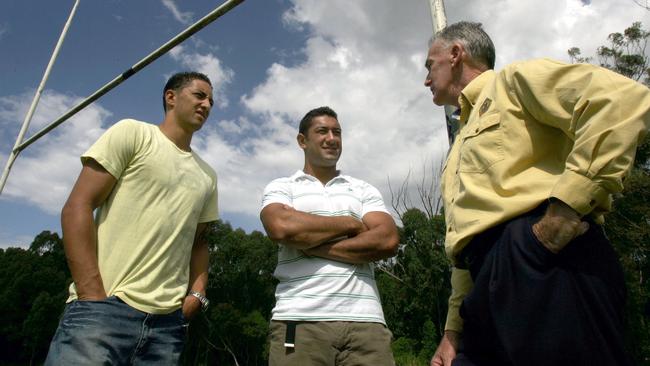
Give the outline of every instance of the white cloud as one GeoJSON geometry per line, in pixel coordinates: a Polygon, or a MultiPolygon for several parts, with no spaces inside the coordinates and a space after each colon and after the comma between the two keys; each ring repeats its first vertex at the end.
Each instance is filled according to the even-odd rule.
{"type": "Polygon", "coordinates": [[[173,0],[162,0],[162,4],[170,11],[176,20],[183,24],[191,24],[193,14],[190,12],[181,12],[178,8],[173,0]]]}
{"type": "MultiPolygon", "coordinates": [[[[95,102],[31,145],[18,156],[2,194],[6,198],[23,201],[39,207],[47,213],[57,215],[69,193],[72,186],[78,175],[81,168],[79,157],[104,131],[104,123],[111,114],[95,102]]],[[[81,98],[47,90],[42,96],[37,110],[31,122],[29,136],[47,125],[82,100],[81,98]]],[[[32,97],[31,92],[21,95],[0,98],[0,124],[4,133],[11,135],[14,141],[32,97]]],[[[0,160],[5,161],[9,155],[1,155],[0,160]]]]}
{"type": "Polygon", "coordinates": [[[464,2],[448,2],[447,12],[450,16],[450,21],[469,20],[482,22],[495,43],[497,50],[497,68],[517,60],[541,57],[550,57],[568,61],[567,50],[573,46],[581,47],[584,55],[593,55],[597,47],[605,43],[609,33],[621,32],[635,21],[643,21],[646,26],[650,25],[650,12],[643,10],[631,1],[622,2],[611,0],[593,2],[587,5],[582,0],[551,0],[542,2],[530,0],[521,1],[505,0],[494,2],[487,2],[475,0],[469,0],[464,2]]]}
{"type": "Polygon", "coordinates": [[[193,71],[201,72],[207,75],[210,79],[212,83],[215,104],[219,107],[224,108],[230,104],[226,95],[226,87],[233,81],[234,75],[234,71],[223,65],[219,58],[211,53],[203,54],[197,52],[187,51],[183,46],[179,45],[172,49],[170,52],[171,57],[185,67],[193,71]]]}
{"type": "MultiPolygon", "coordinates": [[[[247,137],[237,146],[224,136],[240,132],[240,121],[223,122],[202,140],[201,151],[220,172],[221,205],[222,209],[257,215],[261,191],[266,183],[279,175],[287,175],[302,167],[303,157],[295,142],[297,123],[304,113],[317,106],[329,105],[339,112],[344,138],[343,155],[339,165],[344,172],[366,180],[379,187],[389,205],[388,176],[395,189],[410,174],[411,203],[417,204],[416,185],[424,178],[430,179],[446,153],[447,145],[442,109],[433,105],[428,90],[423,87],[424,72],[423,63],[432,28],[428,3],[368,0],[346,1],[293,0],[294,7],[282,17],[286,25],[310,33],[302,51],[306,62],[290,67],[276,62],[268,68],[266,79],[240,100],[258,123],[247,126],[247,137]]],[[[621,31],[631,24],[630,11],[636,8],[612,0],[586,6],[579,0],[552,0],[548,2],[504,0],[496,2],[471,1],[450,3],[447,9],[450,23],[460,20],[481,21],[496,43],[499,67],[516,60],[538,57],[551,57],[567,60],[566,49],[580,45],[587,54],[603,43],[610,32],[621,31]]],[[[647,13],[636,12],[647,19],[647,13]]]]}
{"type": "Polygon", "coordinates": [[[419,180],[422,175],[422,166],[440,161],[447,147],[442,110],[433,106],[428,90],[423,86],[424,72],[424,54],[431,27],[429,18],[420,16],[425,7],[402,2],[344,1],[294,1],[295,7],[284,16],[286,24],[297,29],[310,29],[312,34],[307,41],[303,50],[307,60],[302,64],[292,67],[274,63],[267,71],[267,78],[250,93],[242,98],[242,102],[252,114],[259,116],[266,131],[248,142],[253,148],[246,158],[248,170],[256,173],[247,190],[261,194],[261,188],[273,178],[292,173],[303,166],[302,154],[295,141],[298,121],[309,109],[327,104],[338,112],[343,131],[343,153],[339,166],[343,172],[367,180],[381,190],[388,206],[390,200],[388,177],[393,185],[401,183],[409,173],[419,180]]]}
{"type": "MultiPolygon", "coordinates": [[[[338,112],[343,129],[344,151],[339,165],[343,172],[368,181],[378,187],[389,205],[388,176],[395,189],[410,173],[412,192],[425,174],[437,166],[447,150],[446,135],[442,108],[432,105],[430,92],[423,86],[426,46],[432,30],[427,1],[361,0],[292,0],[293,8],[283,16],[286,26],[307,32],[308,36],[301,51],[301,64],[276,62],[265,65],[266,77],[253,89],[238,100],[246,109],[237,119],[217,120],[218,111],[212,112],[213,119],[194,137],[193,146],[219,173],[220,211],[257,216],[262,190],[271,179],[292,173],[303,166],[302,153],[295,142],[298,120],[311,108],[327,104],[338,112]]],[[[650,27],[650,13],[630,1],[603,0],[586,5],[580,0],[501,0],[494,2],[469,0],[461,2],[446,1],[449,24],[460,20],[481,21],[497,47],[497,69],[515,60],[546,56],[567,60],[566,50],[572,46],[579,46],[585,55],[593,55],[597,46],[604,44],[609,33],[623,30],[637,20],[650,27]]],[[[20,156],[4,194],[26,200],[50,212],[58,212],[79,171],[78,157],[102,132],[108,112],[95,104],[20,156]]],[[[213,80],[216,104],[223,109],[227,104],[226,87],[234,81],[234,72],[223,64],[214,53],[201,53],[178,46],[170,52],[172,59],[185,67],[206,73],[213,80]]],[[[14,139],[18,129],[14,122],[22,120],[28,106],[22,100],[30,96],[0,98],[0,134],[12,134],[14,139]]],[[[69,108],[79,98],[55,93],[46,93],[33,123],[35,128],[49,122],[69,108]]],[[[162,1],[173,13],[178,12],[172,1],[162,1]]]]}

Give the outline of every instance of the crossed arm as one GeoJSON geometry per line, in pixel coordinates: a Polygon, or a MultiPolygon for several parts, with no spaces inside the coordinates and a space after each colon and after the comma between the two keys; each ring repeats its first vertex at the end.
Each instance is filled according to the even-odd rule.
{"type": "Polygon", "coordinates": [[[354,264],[359,263],[365,263],[394,256],[398,248],[399,238],[395,224],[391,216],[383,212],[371,212],[365,215],[361,221],[349,216],[341,216],[333,217],[316,215],[296,210],[290,206],[278,203],[272,203],[264,208],[260,215],[262,222],[269,237],[273,240],[303,251],[307,254],[354,264]]]}

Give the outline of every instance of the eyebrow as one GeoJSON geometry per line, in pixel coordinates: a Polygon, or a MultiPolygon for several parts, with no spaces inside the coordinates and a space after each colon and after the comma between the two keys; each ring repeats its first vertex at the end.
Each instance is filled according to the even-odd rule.
{"type": "Polygon", "coordinates": [[[325,126],[317,126],[316,125],[315,130],[319,131],[320,130],[331,130],[336,132],[340,132],[342,129],[339,127],[330,127],[332,128],[325,126]]]}
{"type": "Polygon", "coordinates": [[[192,93],[199,95],[199,97],[204,98],[208,98],[209,101],[211,106],[215,105],[214,104],[214,101],[212,97],[208,97],[208,94],[200,90],[194,90],[192,93]]]}

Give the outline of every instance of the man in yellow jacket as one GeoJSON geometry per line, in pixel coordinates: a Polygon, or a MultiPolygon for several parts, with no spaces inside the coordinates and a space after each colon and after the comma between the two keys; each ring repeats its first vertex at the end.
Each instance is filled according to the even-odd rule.
{"type": "Polygon", "coordinates": [[[611,207],[611,195],[622,190],[625,177],[633,164],[637,144],[642,140],[650,124],[650,91],[644,86],[609,70],[587,64],[567,64],[547,59],[541,59],[514,63],[497,72],[493,71],[495,57],[494,44],[478,23],[460,22],[443,29],[431,41],[425,65],[428,71],[425,84],[433,93],[433,102],[438,105],[453,105],[460,108],[460,127],[449,153],[442,176],[442,187],[446,224],[446,250],[454,265],[445,334],[432,360],[431,365],[507,365],[629,365],[623,342],[623,319],[625,288],[621,266],[601,227],[603,216],[611,207]]]}

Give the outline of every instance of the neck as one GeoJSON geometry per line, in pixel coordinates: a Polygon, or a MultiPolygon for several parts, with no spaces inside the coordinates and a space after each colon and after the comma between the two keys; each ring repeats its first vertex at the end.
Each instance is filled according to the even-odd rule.
{"type": "MultiPolygon", "coordinates": [[[[461,68],[459,73],[457,73],[453,94],[459,97],[466,86],[476,78],[488,69],[480,65],[475,65],[471,63],[466,62],[461,64],[461,68]]],[[[458,98],[455,98],[453,105],[459,108],[458,98]]]]}
{"type": "Polygon", "coordinates": [[[463,81],[462,79],[463,88],[480,75],[487,70],[482,70],[474,68],[470,68],[467,72],[463,74],[463,81]]]}
{"type": "Polygon", "coordinates": [[[339,175],[339,171],[336,168],[336,166],[328,167],[317,167],[310,164],[306,162],[303,169],[304,173],[311,175],[317,178],[324,186],[328,182],[335,177],[339,175]]]}
{"type": "Polygon", "coordinates": [[[183,129],[169,117],[169,114],[159,126],[162,133],[176,145],[179,149],[186,151],[191,151],[190,145],[193,134],[193,132],[187,131],[183,129]]]}

